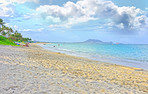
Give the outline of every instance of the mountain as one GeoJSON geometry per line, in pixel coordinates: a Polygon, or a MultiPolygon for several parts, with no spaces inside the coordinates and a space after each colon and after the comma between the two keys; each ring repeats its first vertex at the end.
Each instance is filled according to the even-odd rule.
{"type": "Polygon", "coordinates": [[[100,40],[93,39],[89,39],[83,42],[84,43],[92,43],[105,44],[114,44],[111,42],[104,42],[100,40]]]}

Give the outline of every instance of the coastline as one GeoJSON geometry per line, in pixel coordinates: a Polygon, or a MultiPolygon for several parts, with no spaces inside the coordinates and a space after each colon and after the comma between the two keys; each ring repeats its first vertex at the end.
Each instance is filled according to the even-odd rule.
{"type": "Polygon", "coordinates": [[[120,65],[129,67],[133,67],[140,68],[146,70],[148,70],[148,62],[146,62],[147,60],[147,55],[142,54],[140,54],[144,52],[147,53],[148,49],[146,52],[146,50],[138,54],[135,52],[139,52],[139,49],[136,48],[138,48],[142,47],[144,50],[144,47],[140,45],[140,47],[139,47],[132,45],[119,45],[115,46],[111,45],[104,46],[106,45],[100,45],[100,48],[97,49],[96,47],[99,47],[99,45],[94,45],[84,44],[86,45],[80,44],[70,43],[66,44],[60,43],[55,43],[51,44],[37,44],[40,46],[44,49],[46,49],[50,51],[55,52],[63,53],[68,55],[72,55],[72,56],[88,58],[88,59],[97,61],[120,65]],[[130,50],[132,48],[134,49],[138,49],[137,50],[130,50]],[[122,51],[123,48],[127,50],[124,51],[122,51]],[[122,49],[118,50],[120,49],[117,47],[121,47],[122,49]],[[131,51],[134,53],[128,53],[131,51]],[[115,50],[116,48],[116,51],[113,51],[113,49],[115,50]],[[102,49],[103,48],[105,49],[102,49]]]}
{"type": "Polygon", "coordinates": [[[129,67],[113,64],[105,63],[87,59],[88,58],[77,57],[55,52],[48,51],[39,46],[35,44],[30,44],[30,47],[18,47],[4,46],[0,46],[0,53],[1,51],[0,60],[0,74],[2,75],[0,79],[1,80],[0,85],[0,92],[7,93],[16,92],[16,93],[20,92],[21,94],[30,93],[28,92],[35,93],[39,93],[43,92],[48,94],[51,93],[71,93],[71,94],[75,93],[79,94],[80,93],[93,93],[93,92],[102,94],[106,93],[111,94],[109,93],[117,94],[121,93],[122,94],[129,93],[140,94],[144,94],[148,93],[148,71],[138,68],[129,67]],[[12,79],[9,77],[13,77],[12,79]]]}

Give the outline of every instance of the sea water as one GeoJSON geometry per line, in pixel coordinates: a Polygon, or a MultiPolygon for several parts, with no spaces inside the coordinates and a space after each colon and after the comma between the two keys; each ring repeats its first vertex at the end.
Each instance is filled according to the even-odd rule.
{"type": "Polygon", "coordinates": [[[88,43],[50,43],[52,44],[48,44],[40,45],[44,48],[52,51],[64,53],[71,55],[73,55],[83,57],[87,57],[87,58],[99,61],[121,65],[132,67],[142,68],[148,70],[148,45],[144,45],[122,44],[106,44],[88,43]]]}

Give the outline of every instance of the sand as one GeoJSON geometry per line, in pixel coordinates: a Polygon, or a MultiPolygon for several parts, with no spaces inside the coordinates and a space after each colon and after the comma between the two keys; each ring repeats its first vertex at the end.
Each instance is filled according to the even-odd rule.
{"type": "Polygon", "coordinates": [[[31,46],[29,47],[20,47],[4,46],[0,46],[0,94],[147,94],[148,92],[148,71],[143,69],[128,67],[112,64],[100,62],[95,61],[84,58],[76,57],[63,54],[59,53],[51,52],[44,49],[43,49],[35,44],[31,44],[31,46]]]}

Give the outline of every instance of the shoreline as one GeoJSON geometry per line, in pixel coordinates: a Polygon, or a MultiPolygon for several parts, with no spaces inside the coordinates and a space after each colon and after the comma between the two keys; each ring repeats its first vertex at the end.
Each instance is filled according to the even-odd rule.
{"type": "Polygon", "coordinates": [[[81,57],[72,56],[60,53],[52,52],[46,50],[39,46],[35,44],[31,44],[30,47],[18,47],[0,46],[0,50],[1,54],[0,58],[0,69],[1,75],[5,75],[0,78],[1,82],[0,83],[0,89],[3,93],[7,92],[18,92],[20,91],[15,88],[19,88],[23,85],[22,89],[20,90],[22,94],[26,94],[23,92],[39,92],[43,91],[47,93],[63,93],[65,94],[66,92],[71,94],[76,93],[76,94],[83,93],[93,93],[93,92],[102,94],[107,93],[119,94],[119,93],[123,94],[128,93],[140,94],[144,94],[148,93],[148,71],[138,68],[128,67],[114,64],[110,64],[96,61],[81,57]],[[10,90],[11,88],[9,82],[13,85],[14,90],[10,90]],[[11,79],[10,81],[10,77],[15,74],[15,78],[14,76],[12,81],[11,79]],[[14,88],[14,82],[18,84],[14,88]],[[28,85],[25,85],[27,81],[28,85]],[[33,86],[30,88],[29,90],[29,86],[33,86]],[[20,83],[25,83],[24,85],[22,84],[20,83]],[[20,70],[21,71],[16,71],[16,70],[20,70]],[[36,88],[37,89],[32,89],[32,88],[36,88]],[[5,70],[8,69],[7,71],[5,70]],[[22,75],[17,75],[20,74],[22,75]],[[5,82],[5,87],[4,85],[5,82]]]}
{"type": "MultiPolygon", "coordinates": [[[[76,57],[86,58],[93,61],[106,63],[118,65],[128,67],[137,68],[141,69],[146,70],[148,71],[148,67],[145,66],[148,66],[147,64],[143,65],[138,65],[142,63],[131,61],[129,60],[125,61],[115,60],[117,61],[113,60],[104,60],[106,59],[100,60],[101,59],[92,58],[88,56],[82,56],[75,53],[76,54],[71,54],[67,52],[58,50],[49,49],[44,47],[44,43],[39,43],[36,44],[42,48],[42,49],[46,49],[47,51],[51,51],[52,52],[64,54],[76,57]]],[[[46,44],[51,44],[49,43],[45,43],[46,44]]]]}

